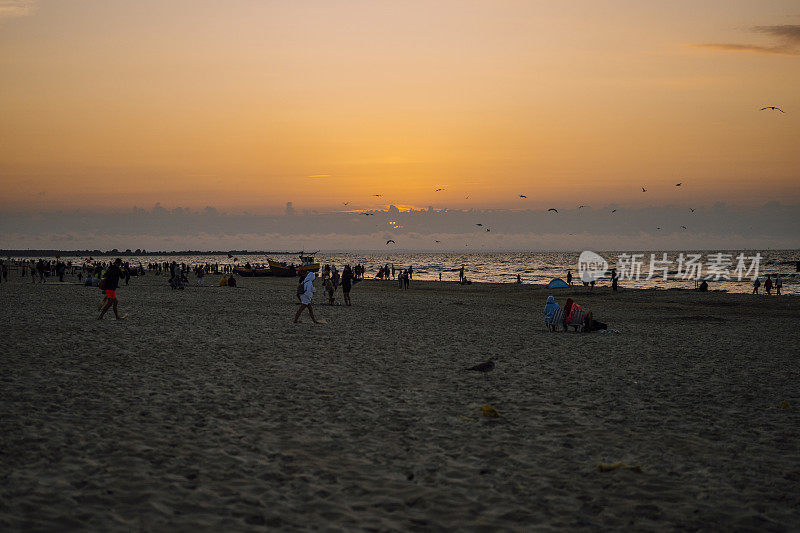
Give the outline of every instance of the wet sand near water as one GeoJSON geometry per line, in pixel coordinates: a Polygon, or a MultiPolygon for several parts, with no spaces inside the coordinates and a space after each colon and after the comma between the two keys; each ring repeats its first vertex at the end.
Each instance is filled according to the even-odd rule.
{"type": "Polygon", "coordinates": [[[352,307],[322,305],[322,287],[317,283],[316,312],[327,324],[291,323],[297,304],[294,279],[241,279],[238,288],[216,287],[219,276],[207,276],[206,286],[170,291],[165,277],[149,275],[117,290],[124,321],[96,320],[101,291],[69,284],[30,284],[29,278],[0,285],[2,366],[0,389],[0,525],[4,530],[129,530],[230,531],[265,529],[420,530],[670,529],[796,531],[800,522],[800,424],[798,298],[677,291],[588,291],[583,287],[553,291],[533,286],[411,282],[411,291],[398,291],[396,282],[364,281],[352,288],[352,307]],[[562,305],[569,295],[620,334],[546,333],[541,316],[549,293],[562,305]],[[462,370],[497,355],[495,370],[486,374],[462,370]],[[500,418],[482,416],[484,403],[496,408],[500,418]],[[601,472],[598,463],[634,466],[601,472]]]}

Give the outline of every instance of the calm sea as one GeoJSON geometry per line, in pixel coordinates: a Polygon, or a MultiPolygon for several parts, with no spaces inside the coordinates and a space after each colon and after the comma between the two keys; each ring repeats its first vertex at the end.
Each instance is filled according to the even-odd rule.
{"type": "MultiPolygon", "coordinates": [[[[393,264],[397,270],[413,264],[413,279],[438,281],[440,273],[443,281],[457,281],[459,270],[463,264],[467,278],[476,282],[491,282],[512,283],[520,275],[524,283],[546,284],[554,278],[565,278],[569,268],[573,271],[574,283],[580,283],[577,271],[579,252],[544,252],[516,253],[512,252],[426,253],[317,253],[316,259],[318,263],[336,265],[339,269],[346,264],[364,264],[370,278],[376,274],[381,265],[393,264]]],[[[763,280],[767,274],[781,274],[784,284],[783,292],[787,294],[800,294],[800,284],[796,265],[800,258],[800,250],[743,251],[739,250],[710,250],[706,251],[685,251],[684,255],[691,253],[700,255],[699,261],[703,268],[701,275],[706,275],[708,265],[717,254],[723,254],[721,264],[731,260],[729,267],[732,275],[738,264],[737,257],[742,253],[746,256],[745,267],[751,267],[752,257],[761,254],[759,277],[763,280]]],[[[668,289],[673,288],[692,289],[695,285],[694,279],[681,279],[678,262],[679,252],[598,252],[610,265],[619,264],[619,254],[642,254],[638,259],[641,263],[641,279],[624,279],[619,282],[622,287],[668,289]],[[651,279],[647,279],[652,253],[659,269],[651,279]],[[667,280],[662,279],[665,266],[667,270],[667,280]],[[666,263],[662,256],[667,253],[666,263]]],[[[169,261],[188,263],[232,264],[234,259],[223,255],[135,256],[123,258],[132,264],[169,261]]],[[[734,275],[732,280],[709,280],[710,289],[740,293],[753,291],[751,280],[737,281],[734,275]]],[[[236,257],[238,265],[248,262],[252,264],[266,263],[267,256],[260,254],[241,254],[236,257]]],[[[297,255],[272,254],[269,259],[298,263],[297,255]]],[[[607,276],[598,282],[599,286],[609,284],[611,279],[607,276]]],[[[82,259],[65,257],[66,260],[82,259]]]]}

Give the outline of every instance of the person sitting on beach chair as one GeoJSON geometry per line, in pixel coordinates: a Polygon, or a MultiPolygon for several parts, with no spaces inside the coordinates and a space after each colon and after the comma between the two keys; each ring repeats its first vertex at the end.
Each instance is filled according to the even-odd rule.
{"type": "Polygon", "coordinates": [[[564,307],[565,311],[564,331],[567,331],[568,326],[573,326],[576,331],[583,326],[584,313],[582,307],[577,304],[569,297],[564,307]]]}
{"type": "MultiPolygon", "coordinates": [[[[554,331],[556,327],[557,323],[558,322],[554,322],[554,316],[559,309],[559,306],[552,295],[547,297],[547,299],[544,311],[545,317],[545,323],[549,331],[554,331]]],[[[559,312],[559,317],[561,314],[559,312]]]]}

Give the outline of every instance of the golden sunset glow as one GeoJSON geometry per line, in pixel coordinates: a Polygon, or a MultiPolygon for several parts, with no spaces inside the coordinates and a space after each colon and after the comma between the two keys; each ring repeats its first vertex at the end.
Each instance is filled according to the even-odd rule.
{"type": "Polygon", "coordinates": [[[665,205],[693,201],[749,204],[800,199],[800,42],[770,27],[800,25],[797,2],[599,2],[386,2],[117,1],[25,2],[25,11],[0,13],[0,63],[2,70],[0,152],[4,209],[127,209],[134,205],[161,205],[271,212],[292,201],[296,208],[345,211],[398,205],[460,208],[481,207],[515,209],[594,202],[641,203],[641,185],[648,186],[647,202],[665,205]],[[788,111],[784,114],[759,109],[773,104],[788,111]]]}

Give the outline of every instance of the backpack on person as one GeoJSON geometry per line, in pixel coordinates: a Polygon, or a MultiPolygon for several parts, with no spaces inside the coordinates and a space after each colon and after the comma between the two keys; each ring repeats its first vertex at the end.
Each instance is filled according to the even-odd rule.
{"type": "Polygon", "coordinates": [[[305,291],[305,281],[302,277],[297,287],[296,294],[299,298],[305,291]]]}

